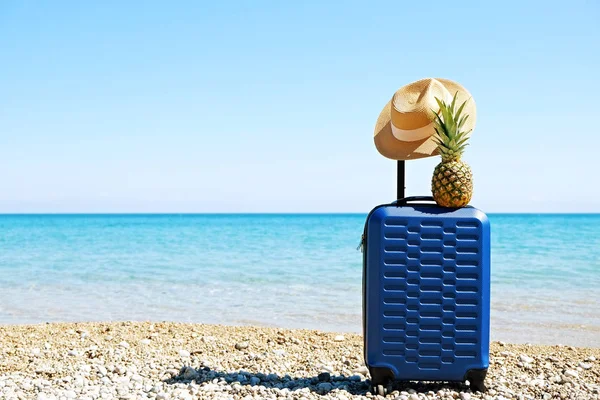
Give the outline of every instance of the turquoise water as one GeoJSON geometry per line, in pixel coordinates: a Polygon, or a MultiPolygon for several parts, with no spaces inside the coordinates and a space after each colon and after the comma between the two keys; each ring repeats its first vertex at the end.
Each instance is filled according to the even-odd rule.
{"type": "MultiPolygon", "coordinates": [[[[1,215],[0,220],[0,323],[10,324],[55,321],[162,320],[232,324],[248,324],[361,332],[361,300],[362,254],[357,249],[366,215],[1,215]]],[[[549,343],[600,346],[600,215],[489,215],[492,226],[492,339],[518,342],[549,343]]]]}

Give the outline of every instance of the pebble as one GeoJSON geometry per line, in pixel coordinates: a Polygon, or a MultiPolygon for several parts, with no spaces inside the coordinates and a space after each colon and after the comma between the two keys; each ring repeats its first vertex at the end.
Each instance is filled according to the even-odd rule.
{"type": "Polygon", "coordinates": [[[127,370],[124,366],[120,365],[116,365],[115,367],[114,365],[113,372],[114,372],[121,375],[126,373],[127,371],[127,370]]]}
{"type": "Polygon", "coordinates": [[[334,340],[337,342],[341,342],[345,340],[345,336],[343,335],[339,335],[335,336],[334,340]]]}
{"type": "Polygon", "coordinates": [[[237,350],[241,350],[246,349],[249,347],[249,343],[247,341],[243,341],[236,344],[235,347],[237,350]]]}
{"type": "Polygon", "coordinates": [[[129,348],[130,346],[128,342],[124,341],[123,341],[119,343],[119,346],[123,348],[129,348]]]}
{"type": "Polygon", "coordinates": [[[366,366],[362,366],[357,368],[352,372],[354,372],[361,375],[366,376],[369,374],[369,370],[366,366]]]}
{"type": "Polygon", "coordinates": [[[331,380],[331,377],[330,373],[326,372],[325,372],[318,374],[318,380],[321,382],[327,382],[331,380]]]}
{"type": "Polygon", "coordinates": [[[578,376],[578,372],[574,370],[569,370],[565,371],[564,375],[568,377],[577,378],[578,376]]]}
{"type": "Polygon", "coordinates": [[[592,365],[590,364],[588,364],[581,362],[577,365],[584,370],[588,370],[592,368],[592,365]]]}
{"type": "Polygon", "coordinates": [[[329,365],[322,365],[321,368],[322,371],[325,372],[332,374],[333,374],[335,370],[333,366],[329,365]]]}
{"type": "Polygon", "coordinates": [[[327,382],[322,382],[317,385],[317,389],[322,393],[330,392],[333,388],[332,384],[327,382]]]}
{"type": "Polygon", "coordinates": [[[195,369],[191,367],[184,367],[183,373],[181,375],[183,379],[188,380],[192,380],[197,377],[197,373],[195,369]]]}
{"type": "Polygon", "coordinates": [[[186,350],[180,350],[179,352],[179,356],[182,358],[186,358],[190,357],[190,352],[186,350]]]}
{"type": "Polygon", "coordinates": [[[151,340],[146,338],[147,339],[142,339],[140,342],[141,344],[148,345],[151,343],[151,340]]]}
{"type": "Polygon", "coordinates": [[[471,394],[467,392],[461,392],[460,395],[460,399],[463,400],[470,400],[471,398],[471,394]]]}
{"type": "Polygon", "coordinates": [[[524,363],[530,364],[534,362],[534,359],[531,357],[521,354],[523,355],[520,355],[519,359],[524,363]]]}
{"type": "Polygon", "coordinates": [[[592,362],[596,361],[596,357],[592,356],[590,356],[585,360],[591,362],[592,362]]]}
{"type": "Polygon", "coordinates": [[[79,354],[80,353],[76,350],[70,350],[68,353],[69,356],[77,357],[79,354]]]}
{"type": "Polygon", "coordinates": [[[413,393],[409,395],[408,399],[411,400],[419,400],[419,396],[415,393],[413,393]]]}
{"type": "Polygon", "coordinates": [[[260,384],[260,379],[257,377],[251,377],[250,379],[250,383],[252,386],[256,386],[256,385],[260,384]]]}

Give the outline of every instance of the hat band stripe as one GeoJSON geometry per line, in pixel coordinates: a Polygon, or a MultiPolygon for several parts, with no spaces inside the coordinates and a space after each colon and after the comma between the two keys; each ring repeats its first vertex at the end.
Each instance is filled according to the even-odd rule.
{"type": "Polygon", "coordinates": [[[427,138],[433,134],[434,130],[434,124],[433,122],[423,127],[411,130],[405,130],[395,127],[393,123],[390,121],[391,128],[393,136],[397,139],[401,141],[407,141],[409,142],[422,140],[427,138]]]}

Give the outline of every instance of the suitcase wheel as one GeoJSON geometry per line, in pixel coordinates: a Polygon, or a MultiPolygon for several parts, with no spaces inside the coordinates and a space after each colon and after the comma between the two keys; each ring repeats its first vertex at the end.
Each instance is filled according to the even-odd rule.
{"type": "Polygon", "coordinates": [[[487,389],[484,382],[487,374],[487,369],[476,369],[472,370],[469,370],[466,376],[466,380],[468,380],[471,388],[474,391],[478,391],[482,393],[486,393],[487,389]]]}
{"type": "Polygon", "coordinates": [[[371,391],[374,395],[378,395],[383,397],[388,396],[386,395],[392,392],[392,390],[391,385],[389,385],[385,386],[380,384],[378,385],[372,385],[371,387],[371,391]]]}
{"type": "Polygon", "coordinates": [[[385,396],[392,391],[391,384],[395,378],[393,372],[386,368],[374,367],[370,367],[369,369],[371,377],[371,390],[374,395],[385,396]]]}

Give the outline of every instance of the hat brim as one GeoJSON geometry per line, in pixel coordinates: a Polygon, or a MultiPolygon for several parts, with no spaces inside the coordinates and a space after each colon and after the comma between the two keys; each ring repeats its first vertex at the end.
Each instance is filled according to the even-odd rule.
{"type": "MultiPolygon", "coordinates": [[[[387,158],[395,160],[406,160],[417,159],[434,156],[438,154],[437,147],[433,139],[435,132],[432,127],[430,136],[422,140],[409,142],[399,140],[393,135],[391,125],[391,99],[384,107],[377,120],[374,132],[374,142],[377,149],[380,154],[387,158]]],[[[459,105],[469,99],[462,113],[470,115],[462,128],[467,131],[475,129],[476,120],[476,105],[470,93],[461,85],[455,82],[445,79],[435,78],[443,84],[453,96],[458,91],[457,104],[459,105]]],[[[471,132],[466,136],[471,136],[471,132]]]]}

